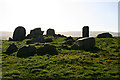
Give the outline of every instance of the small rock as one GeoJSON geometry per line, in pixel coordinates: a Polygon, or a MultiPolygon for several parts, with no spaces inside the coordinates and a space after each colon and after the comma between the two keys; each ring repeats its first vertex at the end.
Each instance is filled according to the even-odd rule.
{"type": "Polygon", "coordinates": [[[63,44],[72,45],[74,41],[70,39],[62,43],[63,44]]]}
{"type": "Polygon", "coordinates": [[[74,39],[70,36],[65,39],[66,41],[69,40],[73,41],[74,39]]]}
{"type": "Polygon", "coordinates": [[[6,52],[8,54],[10,54],[17,51],[18,49],[14,43],[12,43],[8,48],[6,52]]]}
{"type": "Polygon", "coordinates": [[[45,39],[45,42],[52,42],[53,41],[52,38],[49,38],[45,39]]]}
{"type": "Polygon", "coordinates": [[[10,37],[9,36],[9,41],[13,41],[14,40],[10,37]]]}

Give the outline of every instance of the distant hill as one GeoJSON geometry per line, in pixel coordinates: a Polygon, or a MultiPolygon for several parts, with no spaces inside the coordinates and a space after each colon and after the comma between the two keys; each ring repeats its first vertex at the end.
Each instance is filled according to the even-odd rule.
{"type": "MultiPolygon", "coordinates": [[[[80,31],[70,31],[66,32],[56,32],[56,34],[62,34],[66,36],[79,37],[83,36],[82,35],[82,32],[80,31]]],[[[8,37],[12,37],[12,32],[2,31],[0,31],[0,40],[8,40],[10,38],[8,37]]],[[[96,37],[98,34],[106,32],[104,31],[90,31],[90,37],[96,37]]],[[[118,36],[118,33],[114,32],[108,32],[110,33],[114,36],[118,36]]]]}

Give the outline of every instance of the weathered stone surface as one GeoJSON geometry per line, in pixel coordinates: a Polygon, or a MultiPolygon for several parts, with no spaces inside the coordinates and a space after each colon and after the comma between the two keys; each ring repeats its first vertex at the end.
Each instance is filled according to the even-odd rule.
{"type": "Polygon", "coordinates": [[[53,41],[52,38],[49,38],[45,39],[45,42],[52,42],[53,41]]]}
{"type": "Polygon", "coordinates": [[[91,37],[87,38],[84,38],[78,39],[76,43],[80,46],[80,50],[81,49],[89,50],[94,48],[95,46],[95,38],[91,37]]]}
{"type": "Polygon", "coordinates": [[[38,50],[37,54],[39,55],[43,55],[47,54],[54,55],[58,53],[58,52],[55,46],[47,44],[45,44],[44,47],[40,47],[38,50]]]}
{"type": "Polygon", "coordinates": [[[84,26],[82,32],[82,37],[89,37],[89,27],[88,26],[84,26]]]}
{"type": "Polygon", "coordinates": [[[6,54],[10,54],[17,51],[19,49],[17,47],[13,42],[8,48],[6,52],[6,54]]]}
{"type": "Polygon", "coordinates": [[[49,29],[48,28],[47,33],[46,35],[51,36],[55,36],[55,30],[53,29],[49,29]]]}
{"type": "Polygon", "coordinates": [[[76,44],[73,44],[71,47],[72,50],[79,50],[80,48],[81,47],[76,44]]]}
{"type": "Polygon", "coordinates": [[[15,30],[13,34],[13,40],[16,41],[21,41],[25,39],[26,31],[24,27],[20,26],[18,26],[15,30]]]}
{"type": "Polygon", "coordinates": [[[45,42],[44,39],[43,35],[39,35],[38,37],[33,39],[32,41],[33,43],[37,42],[44,43],[45,42]]]}
{"type": "Polygon", "coordinates": [[[25,46],[19,49],[18,54],[17,52],[17,57],[24,58],[31,56],[32,56],[36,53],[37,49],[36,50],[35,46],[29,45],[30,46],[25,46]]]}
{"type": "Polygon", "coordinates": [[[27,35],[32,38],[36,38],[41,35],[43,35],[44,31],[41,31],[41,28],[36,28],[30,31],[30,35],[27,35]]]}
{"type": "Polygon", "coordinates": [[[109,33],[101,33],[103,34],[99,34],[98,33],[97,38],[112,38],[112,35],[109,33]]]}

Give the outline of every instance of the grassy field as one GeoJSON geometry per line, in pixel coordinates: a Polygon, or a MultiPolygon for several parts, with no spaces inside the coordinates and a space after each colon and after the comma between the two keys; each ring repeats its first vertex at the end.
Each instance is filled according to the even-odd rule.
{"type": "MultiPolygon", "coordinates": [[[[90,78],[88,79],[95,78],[100,78],[101,80],[104,78],[119,78],[120,72],[119,73],[120,66],[119,68],[120,62],[119,63],[120,57],[120,46],[118,45],[120,40],[120,37],[117,37],[113,38],[95,38],[96,43],[95,45],[97,49],[91,51],[79,50],[69,50],[61,48],[61,45],[65,38],[53,38],[53,42],[45,43],[37,43],[33,44],[37,49],[45,44],[50,44],[56,46],[58,51],[58,55],[51,55],[47,54],[42,56],[38,56],[35,52],[34,56],[32,56],[25,58],[20,58],[16,56],[17,54],[17,52],[14,53],[10,55],[5,54],[6,50],[10,44],[15,43],[19,49],[24,46],[26,45],[26,41],[30,39],[25,39],[25,40],[21,42],[17,41],[13,41],[3,40],[2,43],[2,52],[3,50],[2,57],[2,75],[3,79],[22,79],[22,78],[30,80],[41,78],[39,79],[69,79],[69,78],[74,80],[77,79],[90,78]]],[[[73,38],[76,39],[76,37],[73,38]]]]}

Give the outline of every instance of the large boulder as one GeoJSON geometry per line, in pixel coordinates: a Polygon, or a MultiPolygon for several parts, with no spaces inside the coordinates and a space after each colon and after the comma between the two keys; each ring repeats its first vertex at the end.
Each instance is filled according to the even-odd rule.
{"type": "Polygon", "coordinates": [[[41,28],[36,28],[32,30],[31,30],[29,35],[27,37],[33,38],[37,38],[38,36],[43,35],[44,31],[41,31],[41,28]]]}
{"type": "Polygon", "coordinates": [[[7,48],[6,53],[7,54],[12,54],[12,53],[17,51],[18,50],[17,46],[13,43],[7,48]]]}
{"type": "Polygon", "coordinates": [[[87,38],[84,38],[78,39],[76,43],[77,43],[78,46],[79,44],[80,49],[89,50],[93,49],[95,46],[95,38],[91,37],[87,38]]]}
{"type": "Polygon", "coordinates": [[[20,26],[18,26],[15,30],[13,34],[13,40],[16,41],[21,41],[25,39],[26,31],[24,27],[20,26]]]}
{"type": "Polygon", "coordinates": [[[44,47],[40,47],[38,50],[37,54],[39,55],[43,55],[47,54],[54,55],[58,53],[58,52],[55,46],[47,44],[45,44],[44,47]]]}
{"type": "Polygon", "coordinates": [[[17,57],[24,58],[31,56],[34,56],[35,52],[36,54],[37,48],[36,50],[35,46],[31,45],[27,46],[25,46],[19,49],[18,54],[17,52],[17,57]]]}
{"type": "Polygon", "coordinates": [[[109,33],[100,33],[102,34],[98,34],[97,37],[98,38],[112,38],[113,36],[109,33]]]}
{"type": "Polygon", "coordinates": [[[46,35],[51,36],[55,36],[55,30],[53,29],[49,29],[48,28],[47,33],[46,35]]]}

